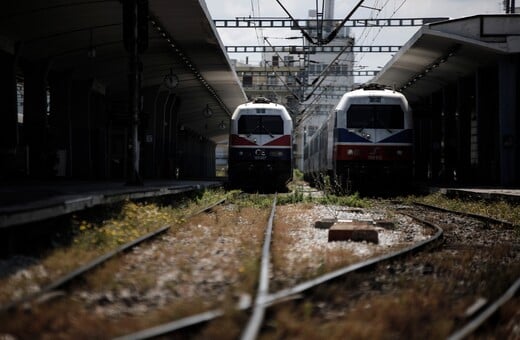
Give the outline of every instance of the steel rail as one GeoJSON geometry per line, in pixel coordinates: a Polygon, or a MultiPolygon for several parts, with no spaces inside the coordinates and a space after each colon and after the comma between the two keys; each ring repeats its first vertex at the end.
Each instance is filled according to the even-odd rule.
{"type": "MultiPolygon", "coordinates": [[[[263,314],[266,308],[278,303],[286,301],[292,296],[310,289],[314,287],[358,270],[367,268],[381,262],[399,257],[422,249],[442,239],[443,235],[443,230],[437,226],[416,216],[400,212],[434,229],[436,233],[428,239],[406,248],[395,252],[372,259],[344,267],[335,271],[321,276],[288,289],[281,290],[272,294],[265,294],[262,299],[258,294],[253,307],[250,303],[243,306],[237,307],[237,310],[246,310],[250,308],[261,308],[263,311],[256,312],[263,314]]],[[[170,333],[186,327],[213,320],[223,315],[225,311],[218,309],[197,314],[157,326],[121,337],[115,338],[118,340],[134,340],[147,339],[170,333]]],[[[255,328],[259,329],[260,324],[256,324],[255,328]]],[[[244,333],[241,339],[246,339],[244,333]]],[[[251,337],[250,340],[256,337],[251,337]]]]}
{"type": "MultiPolygon", "coordinates": [[[[213,320],[224,315],[224,310],[220,309],[215,309],[193,315],[149,328],[115,338],[112,340],[138,340],[154,338],[163,335],[168,334],[181,329],[202,323],[213,320]]],[[[250,308],[252,305],[248,305],[241,308],[236,308],[239,310],[244,310],[250,308]]]]}
{"type": "Polygon", "coordinates": [[[213,310],[202,313],[177,320],[133,333],[119,337],[113,339],[116,340],[136,340],[153,338],[162,335],[170,333],[176,330],[200,323],[212,320],[224,314],[224,311],[220,310],[213,310]]]}
{"type": "Polygon", "coordinates": [[[266,306],[264,302],[269,293],[269,279],[270,257],[270,249],[274,217],[276,208],[277,197],[275,194],[265,234],[262,252],[260,275],[258,289],[253,309],[253,313],[241,337],[244,340],[252,340],[257,338],[260,328],[264,318],[265,310],[266,306]]]}
{"type": "MultiPolygon", "coordinates": [[[[38,291],[21,298],[12,301],[5,305],[0,305],[0,313],[10,310],[19,305],[27,303],[49,292],[65,285],[74,279],[86,273],[112,258],[128,250],[169,230],[171,226],[167,225],[120,246],[114,250],[104,254],[68,273],[60,277],[56,280],[48,284],[38,291]]],[[[216,206],[223,203],[226,199],[223,199],[187,216],[191,217],[211,209],[216,206]]]]}
{"type": "Polygon", "coordinates": [[[447,340],[460,340],[468,336],[475,331],[489,319],[493,315],[499,310],[499,308],[512,299],[520,288],[520,279],[519,277],[511,287],[500,297],[492,304],[484,310],[477,316],[463,327],[448,337],[447,340]]]}

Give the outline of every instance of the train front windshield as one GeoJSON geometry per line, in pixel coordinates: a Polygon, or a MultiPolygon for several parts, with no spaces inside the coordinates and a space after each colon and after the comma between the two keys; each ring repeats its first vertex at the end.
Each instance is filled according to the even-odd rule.
{"type": "Polygon", "coordinates": [[[284,134],[284,122],[280,116],[272,115],[242,115],[238,121],[238,133],[241,134],[252,135],[250,134],[261,135],[280,135],[284,134]]]}
{"type": "Polygon", "coordinates": [[[362,129],[366,129],[370,128],[377,129],[404,129],[404,113],[399,105],[351,105],[347,112],[347,127],[355,129],[357,128],[362,129]]]}

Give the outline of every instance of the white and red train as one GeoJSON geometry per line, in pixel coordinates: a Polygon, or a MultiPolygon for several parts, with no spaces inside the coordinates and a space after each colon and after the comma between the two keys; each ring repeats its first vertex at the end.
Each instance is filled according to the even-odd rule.
{"type": "Polygon", "coordinates": [[[318,130],[309,140],[304,147],[304,172],[306,179],[312,182],[326,175],[345,188],[351,188],[352,183],[357,188],[373,182],[399,183],[411,181],[413,167],[413,131],[412,112],[407,100],[403,94],[381,86],[371,84],[344,94],[332,113],[318,130]]]}
{"type": "Polygon", "coordinates": [[[228,179],[231,187],[246,189],[254,188],[275,190],[284,189],[287,183],[292,177],[293,164],[292,149],[292,142],[293,122],[286,108],[282,105],[271,102],[265,98],[258,98],[250,102],[238,106],[231,117],[228,162],[228,179]]]}

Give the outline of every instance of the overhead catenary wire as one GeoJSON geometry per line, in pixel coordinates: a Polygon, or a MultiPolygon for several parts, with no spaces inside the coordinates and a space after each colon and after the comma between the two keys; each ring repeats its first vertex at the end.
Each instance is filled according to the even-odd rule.
{"type": "MultiPolygon", "coordinates": [[[[324,38],[318,34],[318,41],[311,37],[309,32],[300,27],[297,21],[283,5],[280,0],[277,0],[278,3],[294,23],[295,27],[299,28],[303,36],[307,40],[319,44],[327,43],[328,39],[332,40],[346,22],[359,7],[370,8],[375,15],[371,16],[377,18],[385,7],[386,8],[390,0],[386,0],[381,7],[379,0],[370,6],[363,6],[364,1],[359,1],[349,13],[340,25],[337,25],[335,29],[328,37],[324,38]]],[[[306,96],[297,95],[275,71],[275,74],[282,83],[284,87],[288,89],[292,96],[302,103],[309,100],[313,96],[315,95],[316,91],[330,74],[331,70],[339,63],[342,63],[349,60],[350,56],[343,58],[340,57],[347,51],[349,47],[345,47],[338,54],[321,72],[312,82],[311,84],[304,84],[304,86],[312,85],[313,87],[306,96]]],[[[319,1],[316,0],[316,26],[319,32],[319,27],[323,28],[323,22],[321,15],[324,10],[324,0],[321,9],[321,13],[319,1]]],[[[406,0],[403,0],[392,13],[392,18],[405,3],[406,0]]],[[[367,39],[370,28],[365,27],[362,34],[363,38],[361,39],[367,39]]],[[[376,39],[383,27],[380,27],[377,34],[373,37],[372,42],[376,39]]],[[[322,91],[317,99],[319,103],[321,100],[321,96],[324,92],[322,91]]],[[[358,62],[362,60],[365,54],[363,53],[359,59],[358,62]]],[[[264,39],[264,41],[271,45],[268,40],[264,39]]],[[[355,58],[350,61],[356,63],[355,58]]],[[[276,53],[279,59],[283,59],[276,53]]]]}
{"type": "Polygon", "coordinates": [[[352,44],[346,44],[344,47],[338,54],[327,66],[313,82],[314,87],[309,94],[305,97],[304,101],[306,101],[313,95],[316,90],[326,78],[328,75],[330,71],[331,67],[338,59],[347,49],[351,48],[352,44]]]}
{"type": "MultiPolygon", "coordinates": [[[[273,66],[273,72],[277,78],[281,81],[284,86],[291,94],[296,100],[300,101],[300,98],[284,80],[276,71],[273,66]]],[[[268,45],[272,47],[272,45],[269,41],[268,38],[264,38],[264,39],[268,44],[268,45]]],[[[282,60],[283,60],[279,54],[279,53],[275,51],[275,53],[281,61],[282,60]]],[[[284,65],[286,64],[284,60],[284,65]]]]}
{"type": "MultiPolygon", "coordinates": [[[[396,7],[394,7],[394,9],[390,16],[389,15],[388,19],[392,19],[395,15],[401,8],[406,2],[408,0],[402,0],[402,2],[396,7]]],[[[373,44],[382,31],[383,27],[381,26],[380,28],[379,26],[377,31],[373,37],[369,45],[373,44]]],[[[364,39],[368,38],[368,34],[370,31],[372,27],[365,27],[361,34],[362,36],[364,32],[366,37],[362,38],[361,43],[364,43],[364,39]]],[[[379,15],[382,11],[388,4],[390,0],[387,0],[378,12],[375,18],[379,17],[379,15]]],[[[359,57],[358,61],[362,61],[366,54],[367,53],[361,53],[359,57]]]]}
{"type": "MultiPolygon", "coordinates": [[[[304,29],[300,26],[298,22],[294,17],[280,1],[281,0],[276,0],[280,6],[293,22],[295,27],[299,30],[310,43],[314,45],[325,45],[333,41],[339,32],[345,24],[362,4],[366,0],[360,0],[346,16],[341,23],[337,25],[335,29],[329,33],[327,37],[325,38],[320,37],[319,34],[316,40],[304,29]]],[[[317,27],[322,27],[323,21],[322,19],[320,24],[318,23],[317,27]]],[[[317,21],[319,21],[319,16],[317,12],[317,21]]]]}
{"type": "MultiPolygon", "coordinates": [[[[254,28],[257,40],[258,43],[261,44],[263,35],[263,31],[261,29],[259,33],[258,27],[254,23],[254,28]]],[[[250,1],[251,5],[251,15],[252,17],[256,17],[255,11],[254,0],[252,0],[250,1]]],[[[258,4],[257,6],[258,12],[258,16],[260,16],[259,9],[259,0],[258,0],[258,4]]]]}

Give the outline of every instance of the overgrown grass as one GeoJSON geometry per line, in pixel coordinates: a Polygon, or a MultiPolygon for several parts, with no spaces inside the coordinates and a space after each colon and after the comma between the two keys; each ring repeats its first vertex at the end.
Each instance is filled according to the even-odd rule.
{"type": "Polygon", "coordinates": [[[308,184],[303,179],[303,173],[296,168],[293,173],[293,180],[288,186],[291,190],[289,194],[280,195],[278,200],[279,204],[287,204],[308,203],[339,206],[356,207],[362,208],[370,206],[370,200],[360,197],[359,192],[351,192],[341,186],[338,181],[325,174],[322,174],[314,179],[316,190],[320,191],[320,194],[314,196],[307,193],[308,184]]]}
{"type": "Polygon", "coordinates": [[[119,212],[113,216],[99,223],[92,221],[73,219],[72,224],[72,230],[75,236],[73,242],[78,248],[88,250],[106,251],[117,247],[164,226],[175,226],[184,222],[185,218],[199,209],[217,201],[225,196],[224,192],[220,190],[207,190],[199,193],[191,199],[182,201],[177,207],[168,205],[162,206],[155,203],[138,203],[130,201],[126,201],[119,212]]]}
{"type": "Polygon", "coordinates": [[[268,208],[272,206],[274,196],[270,194],[269,195],[256,193],[248,194],[235,190],[236,191],[230,191],[228,194],[227,202],[235,205],[240,208],[250,207],[257,208],[268,208]]]}

